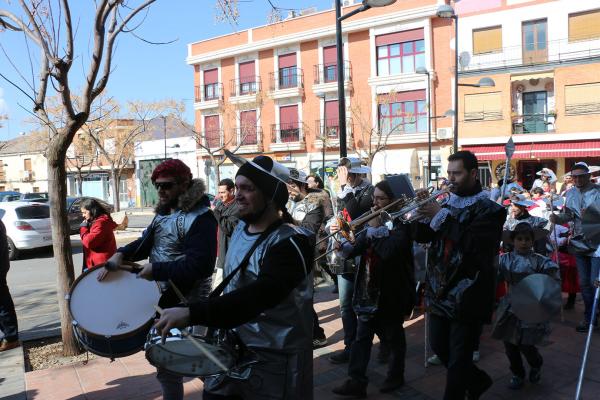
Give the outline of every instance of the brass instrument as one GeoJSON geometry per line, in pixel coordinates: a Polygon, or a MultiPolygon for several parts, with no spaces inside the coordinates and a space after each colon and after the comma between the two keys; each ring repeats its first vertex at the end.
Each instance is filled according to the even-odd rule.
{"type": "Polygon", "coordinates": [[[436,201],[439,196],[450,193],[451,185],[449,185],[446,189],[434,191],[432,186],[428,188],[429,196],[420,198],[418,195],[413,198],[399,210],[395,212],[389,213],[389,218],[392,222],[398,219],[403,223],[409,223],[417,221],[424,217],[418,212],[418,209],[429,202],[436,201]]]}

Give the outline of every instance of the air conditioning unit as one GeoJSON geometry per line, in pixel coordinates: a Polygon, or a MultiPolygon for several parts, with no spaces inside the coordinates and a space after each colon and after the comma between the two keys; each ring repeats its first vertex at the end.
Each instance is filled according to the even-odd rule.
{"type": "Polygon", "coordinates": [[[445,140],[452,139],[453,137],[453,129],[448,127],[446,128],[438,128],[436,132],[436,138],[439,140],[445,140]]]}

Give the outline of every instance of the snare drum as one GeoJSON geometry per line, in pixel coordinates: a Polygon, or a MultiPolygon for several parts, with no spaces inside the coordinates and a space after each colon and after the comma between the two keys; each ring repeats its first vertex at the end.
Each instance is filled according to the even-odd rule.
{"type": "Polygon", "coordinates": [[[236,357],[233,350],[222,344],[217,344],[202,337],[194,336],[183,337],[180,330],[171,329],[171,336],[167,337],[164,345],[160,337],[153,328],[148,337],[145,347],[146,358],[152,365],[159,367],[177,375],[191,377],[205,377],[219,375],[229,372],[236,363],[236,357]],[[198,346],[202,347],[219,361],[220,365],[211,360],[198,346]]]}
{"type": "Polygon", "coordinates": [[[103,269],[99,268],[84,273],[74,282],[68,297],[68,303],[75,335],[80,344],[87,350],[100,356],[113,358],[127,356],[142,350],[148,333],[153,323],[155,312],[155,307],[158,303],[161,294],[157,284],[143,279],[138,279],[135,274],[123,270],[111,271],[101,282],[97,282],[97,276],[103,269]]]}

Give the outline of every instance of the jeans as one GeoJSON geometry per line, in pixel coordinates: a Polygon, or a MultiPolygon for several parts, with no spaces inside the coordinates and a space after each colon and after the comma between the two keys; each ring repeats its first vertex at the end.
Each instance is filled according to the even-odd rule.
{"type": "Polygon", "coordinates": [[[18,323],[14,305],[7,283],[6,277],[8,270],[0,272],[0,329],[4,334],[4,338],[8,341],[13,341],[18,340],[18,323]]]}
{"type": "Polygon", "coordinates": [[[374,334],[377,333],[390,349],[391,353],[391,357],[389,363],[387,377],[391,379],[403,377],[404,375],[406,348],[406,338],[402,318],[394,322],[378,322],[377,320],[365,321],[359,317],[357,327],[356,340],[352,343],[348,371],[350,378],[363,384],[366,386],[369,382],[366,374],[371,352],[374,334]]]}
{"type": "Polygon", "coordinates": [[[504,342],[505,352],[509,360],[511,373],[521,378],[525,378],[525,370],[522,359],[521,354],[524,355],[531,368],[540,368],[543,363],[543,359],[536,347],[532,345],[522,345],[518,346],[508,342],[504,342]]]}
{"type": "Polygon", "coordinates": [[[163,400],[183,400],[184,393],[183,384],[183,377],[171,373],[161,368],[158,368],[156,377],[160,384],[162,389],[163,400]]]}
{"type": "Polygon", "coordinates": [[[586,323],[590,323],[592,320],[592,311],[595,293],[593,283],[598,277],[600,270],[600,258],[587,256],[577,255],[576,260],[582,297],[584,301],[585,310],[584,313],[586,323]]]}
{"type": "Polygon", "coordinates": [[[357,318],[352,305],[352,301],[354,290],[355,274],[346,274],[338,275],[338,285],[341,317],[344,333],[344,344],[347,352],[352,344],[356,337],[357,323],[357,318]]]}
{"type": "Polygon", "coordinates": [[[481,322],[465,322],[453,320],[430,313],[429,323],[430,339],[430,345],[433,351],[447,368],[447,375],[444,400],[464,400],[467,389],[478,393],[478,388],[486,382],[490,382],[491,378],[483,371],[479,369],[473,364],[472,357],[476,340],[480,333],[481,322]]]}

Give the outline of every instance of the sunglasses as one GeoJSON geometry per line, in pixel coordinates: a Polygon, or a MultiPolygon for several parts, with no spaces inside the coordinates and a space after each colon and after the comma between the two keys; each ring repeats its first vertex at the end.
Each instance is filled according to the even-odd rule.
{"type": "Polygon", "coordinates": [[[166,190],[170,190],[175,184],[175,182],[169,181],[165,182],[154,182],[154,187],[158,190],[162,190],[160,189],[166,190]]]}

